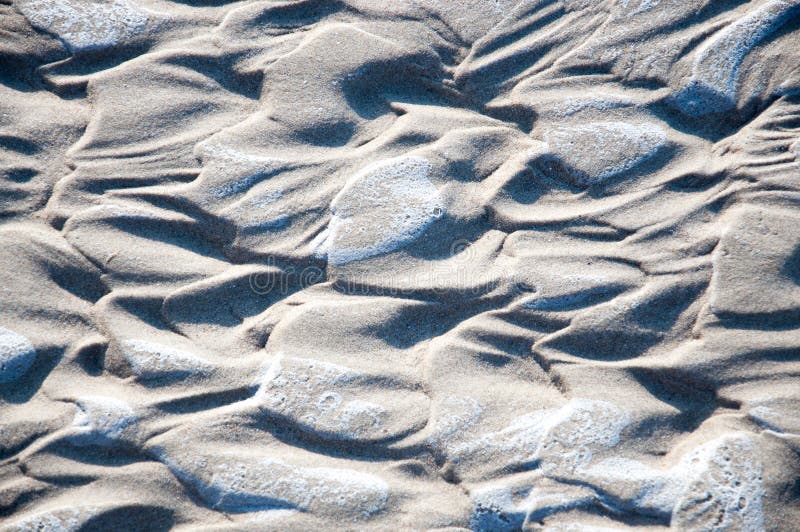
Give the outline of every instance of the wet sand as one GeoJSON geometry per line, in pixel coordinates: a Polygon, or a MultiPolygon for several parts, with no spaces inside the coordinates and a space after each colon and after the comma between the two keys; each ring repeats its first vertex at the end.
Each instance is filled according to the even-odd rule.
{"type": "Polygon", "coordinates": [[[385,0],[0,0],[0,530],[547,530],[567,532],[619,530],[789,531],[800,518],[800,0],[385,0]]]}

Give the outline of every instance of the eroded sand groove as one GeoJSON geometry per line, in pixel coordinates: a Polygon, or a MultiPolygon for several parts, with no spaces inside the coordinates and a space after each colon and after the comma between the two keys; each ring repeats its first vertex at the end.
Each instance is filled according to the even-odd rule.
{"type": "Polygon", "coordinates": [[[309,530],[793,530],[800,521],[800,4],[795,0],[268,0],[203,2],[192,0],[0,0],[0,277],[0,530],[309,530]]]}

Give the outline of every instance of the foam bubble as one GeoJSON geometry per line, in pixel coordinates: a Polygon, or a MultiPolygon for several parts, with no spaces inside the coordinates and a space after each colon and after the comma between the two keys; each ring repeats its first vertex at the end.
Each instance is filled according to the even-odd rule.
{"type": "Polygon", "coordinates": [[[5,383],[12,382],[18,379],[29,370],[36,358],[36,352],[33,346],[29,340],[23,336],[8,329],[0,327],[0,383],[5,383]]]}

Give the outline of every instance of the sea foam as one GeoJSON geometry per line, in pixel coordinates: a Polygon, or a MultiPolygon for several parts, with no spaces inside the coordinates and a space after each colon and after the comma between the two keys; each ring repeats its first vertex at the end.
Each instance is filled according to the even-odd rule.
{"type": "Polygon", "coordinates": [[[433,166],[427,159],[416,156],[403,156],[371,164],[353,176],[330,204],[331,218],[327,228],[312,244],[318,257],[326,256],[331,265],[340,265],[393,251],[419,238],[429,225],[444,213],[444,207],[442,199],[437,188],[431,180],[433,166]]]}
{"type": "Polygon", "coordinates": [[[18,379],[29,370],[36,358],[36,352],[30,341],[25,337],[15,332],[0,326],[0,384],[5,383],[12,382],[18,379]]]}

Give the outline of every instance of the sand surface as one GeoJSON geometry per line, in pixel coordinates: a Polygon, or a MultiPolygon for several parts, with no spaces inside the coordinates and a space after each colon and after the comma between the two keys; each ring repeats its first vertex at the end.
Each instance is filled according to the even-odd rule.
{"type": "Polygon", "coordinates": [[[0,530],[317,530],[800,531],[800,0],[0,0],[0,530]]]}

